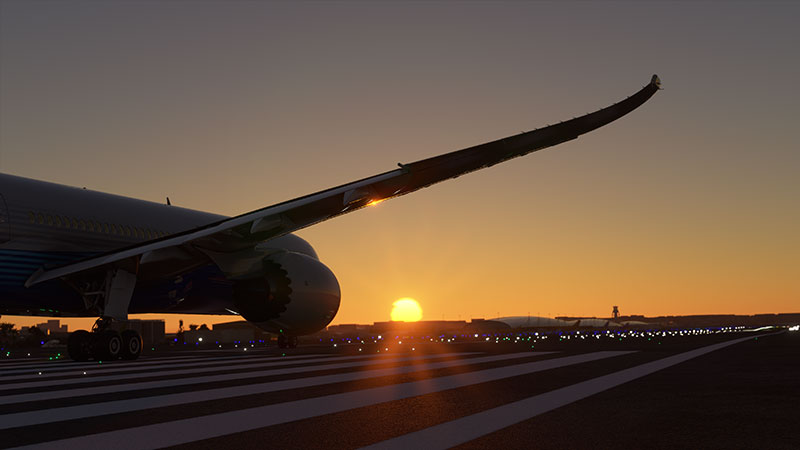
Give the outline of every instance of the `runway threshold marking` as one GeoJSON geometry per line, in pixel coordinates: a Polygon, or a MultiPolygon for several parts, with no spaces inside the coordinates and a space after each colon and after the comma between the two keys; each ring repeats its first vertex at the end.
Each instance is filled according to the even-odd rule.
{"type": "Polygon", "coordinates": [[[577,364],[633,353],[628,351],[604,351],[482,370],[342,393],[203,416],[41,443],[19,448],[58,449],[79,448],[150,449],[182,444],[309,418],[442,391],[577,364]]]}
{"type": "Polygon", "coordinates": [[[390,439],[365,447],[371,450],[398,450],[412,448],[424,448],[429,450],[450,448],[473,440],[494,432],[620,385],[708,353],[754,338],[759,336],[750,336],[700,348],[602,376],[477,413],[390,439]]]}
{"type": "MultiPolygon", "coordinates": [[[[27,358],[20,360],[12,360],[8,361],[4,360],[0,360],[0,371],[1,371],[7,368],[14,368],[30,366],[31,367],[38,367],[44,364],[50,366],[72,366],[84,364],[88,364],[85,362],[78,362],[67,359],[61,359],[53,360],[43,357],[38,357],[36,358],[27,358]]],[[[148,362],[166,359],[173,360],[200,359],[195,356],[172,356],[152,357],[141,357],[140,361],[148,362]]],[[[127,362],[122,362],[121,360],[120,364],[127,364],[127,362]]],[[[232,357],[236,357],[234,354],[232,357]]]]}
{"type": "Polygon", "coordinates": [[[323,355],[268,356],[264,355],[251,356],[242,354],[233,356],[214,358],[184,358],[173,360],[161,360],[157,361],[143,360],[135,362],[127,361],[117,361],[100,363],[96,362],[86,363],[62,363],[46,362],[22,368],[17,368],[10,370],[0,370],[0,381],[18,379],[26,374],[31,375],[40,371],[50,376],[63,376],[65,372],[76,371],[87,369],[97,370],[106,373],[133,371],[140,369],[173,364],[175,367],[208,364],[223,364],[236,363],[237,359],[245,362],[256,359],[298,359],[318,357],[323,355]]]}
{"type": "MultiPolygon", "coordinates": [[[[370,355],[332,357],[328,356],[298,360],[288,360],[280,358],[256,358],[252,360],[244,360],[231,364],[230,362],[214,364],[197,368],[171,370],[171,366],[156,372],[139,372],[131,374],[118,375],[94,374],[90,376],[85,376],[78,373],[71,374],[73,378],[65,378],[54,380],[38,380],[39,376],[31,374],[25,377],[29,379],[33,378],[37,381],[32,381],[2,384],[0,379],[0,396],[3,391],[28,388],[58,386],[76,384],[85,384],[94,382],[119,381],[141,378],[148,378],[165,376],[188,375],[208,372],[265,367],[283,366],[296,364],[333,362],[340,361],[369,359],[370,355]]],[[[0,404],[9,403],[0,397],[0,404]]],[[[453,355],[465,355],[469,353],[458,353],[453,355]]],[[[375,363],[379,363],[381,359],[374,359],[375,363]]],[[[70,376],[69,373],[61,376],[70,376]]]]}
{"type": "MultiPolygon", "coordinates": [[[[365,361],[325,364],[326,365],[307,366],[236,373],[231,373],[175,379],[137,382],[92,387],[78,388],[0,396],[0,404],[9,404],[36,401],[50,400],[129,391],[181,386],[214,382],[266,377],[271,376],[367,366],[380,364],[404,362],[441,358],[468,356],[473,353],[449,353],[373,359],[365,361]]],[[[236,369],[295,364],[296,362],[282,364],[272,363],[263,363],[244,366],[237,366],[236,369]]],[[[166,375],[175,375],[177,371],[166,371],[159,373],[150,373],[150,377],[166,375]]],[[[215,368],[202,371],[209,372],[220,370],[215,368]]],[[[326,358],[320,362],[329,362],[331,358],[326,358]]],[[[78,380],[87,383],[93,380],[78,380]]],[[[190,373],[199,373],[196,369],[190,373]]],[[[347,360],[347,357],[337,360],[347,360]]]]}
{"type": "MultiPolygon", "coordinates": [[[[117,365],[110,367],[95,363],[91,365],[75,368],[67,368],[55,370],[51,369],[30,369],[21,371],[19,375],[0,376],[0,390],[7,389],[5,382],[33,378],[39,380],[35,383],[40,383],[49,378],[80,376],[84,371],[91,374],[96,381],[102,376],[109,374],[132,372],[143,372],[132,376],[147,376],[146,369],[160,369],[160,367],[179,368],[226,366],[232,367],[262,361],[291,361],[298,364],[310,359],[317,361],[327,358],[336,359],[337,357],[318,355],[305,355],[301,358],[297,357],[284,357],[268,356],[240,357],[236,360],[230,360],[218,361],[213,359],[188,362],[180,361],[176,363],[164,362],[144,364],[130,361],[126,366],[117,365]]],[[[46,384],[40,384],[37,386],[46,386],[46,384]]],[[[58,380],[50,382],[58,383],[58,380]]],[[[36,384],[29,387],[36,387],[36,384]]]]}
{"type": "Polygon", "coordinates": [[[0,415],[0,429],[4,429],[127,412],[243,396],[350,381],[468,365],[543,355],[552,352],[523,352],[517,353],[413,365],[338,374],[293,379],[179,393],[152,396],[123,400],[94,403],[0,415]]]}

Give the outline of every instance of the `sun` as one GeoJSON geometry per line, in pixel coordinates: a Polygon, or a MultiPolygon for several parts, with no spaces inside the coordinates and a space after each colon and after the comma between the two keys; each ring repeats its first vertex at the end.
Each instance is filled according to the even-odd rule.
{"type": "Polygon", "coordinates": [[[393,303],[393,308],[391,312],[391,320],[396,321],[413,322],[421,320],[422,316],[422,310],[418,302],[411,298],[401,298],[393,303]]]}

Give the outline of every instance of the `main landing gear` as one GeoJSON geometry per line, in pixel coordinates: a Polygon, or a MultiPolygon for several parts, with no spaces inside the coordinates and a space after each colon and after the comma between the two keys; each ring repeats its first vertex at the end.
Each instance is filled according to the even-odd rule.
{"type": "Polygon", "coordinates": [[[111,328],[111,319],[100,318],[95,324],[91,333],[84,330],[79,330],[70,334],[68,342],[68,353],[71,359],[78,361],[85,361],[92,359],[99,361],[107,361],[120,359],[133,360],[138,358],[142,350],[142,337],[134,330],[125,330],[121,333],[111,328]]]}
{"type": "Polygon", "coordinates": [[[278,334],[278,347],[282,349],[291,348],[297,348],[298,340],[297,336],[292,335],[278,334]]]}

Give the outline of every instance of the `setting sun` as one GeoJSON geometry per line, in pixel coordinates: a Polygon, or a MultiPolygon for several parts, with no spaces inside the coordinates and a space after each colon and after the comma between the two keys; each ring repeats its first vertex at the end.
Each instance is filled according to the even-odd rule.
{"type": "Polygon", "coordinates": [[[396,321],[413,322],[421,320],[422,316],[422,310],[419,304],[416,300],[409,298],[403,298],[394,302],[391,314],[391,320],[396,321]]]}

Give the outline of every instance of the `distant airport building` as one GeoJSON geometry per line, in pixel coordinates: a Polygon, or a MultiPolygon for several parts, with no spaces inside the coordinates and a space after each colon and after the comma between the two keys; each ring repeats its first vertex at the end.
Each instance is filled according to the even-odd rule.
{"type": "Polygon", "coordinates": [[[445,333],[456,333],[462,331],[467,324],[467,321],[459,321],[432,320],[428,321],[423,321],[409,322],[395,321],[375,322],[371,328],[372,333],[395,332],[410,335],[432,335],[445,333]]]}
{"type": "Polygon", "coordinates": [[[143,345],[146,347],[151,347],[163,343],[165,340],[165,322],[162,320],[152,320],[132,319],[125,322],[124,328],[137,331],[142,337],[143,345]]]}
{"type": "Polygon", "coordinates": [[[243,320],[230,322],[214,324],[210,330],[207,326],[201,326],[200,328],[184,331],[184,341],[188,344],[197,345],[246,343],[263,341],[268,342],[270,338],[270,334],[246,321],[243,320]]]}
{"type": "Polygon", "coordinates": [[[592,328],[618,328],[622,326],[621,324],[605,319],[589,318],[577,320],[575,327],[592,328]]]}
{"type": "Polygon", "coordinates": [[[508,317],[501,317],[487,320],[487,322],[499,322],[507,325],[511,328],[566,328],[575,326],[576,321],[569,321],[545,317],[533,316],[510,316],[508,317]]]}

